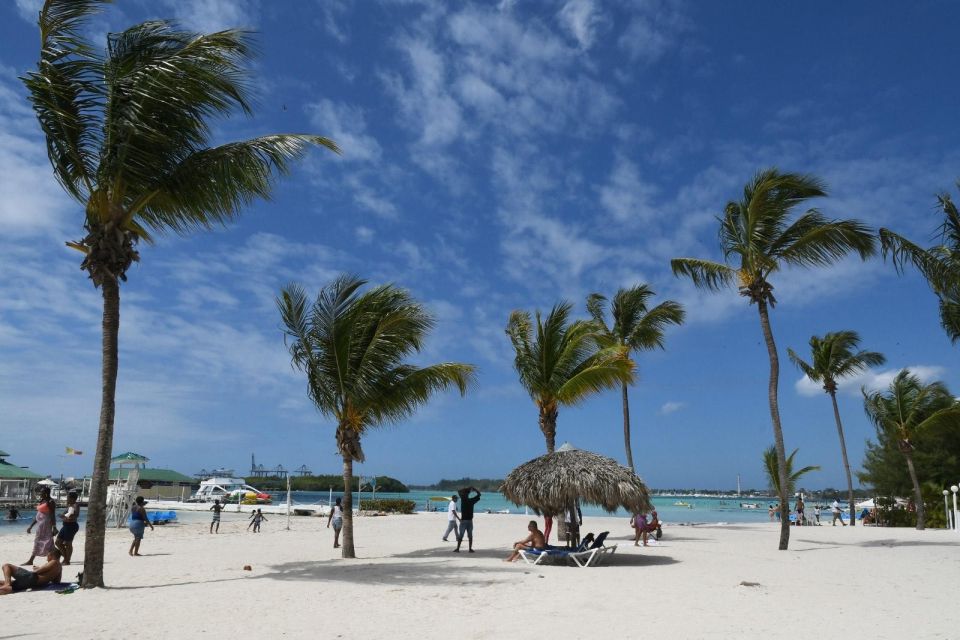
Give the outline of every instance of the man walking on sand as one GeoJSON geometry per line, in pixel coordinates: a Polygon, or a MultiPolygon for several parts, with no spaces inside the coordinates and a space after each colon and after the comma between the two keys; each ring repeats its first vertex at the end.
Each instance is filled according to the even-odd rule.
{"type": "Polygon", "coordinates": [[[223,507],[218,498],[213,505],[208,509],[214,511],[210,527],[210,533],[213,534],[214,532],[214,526],[216,529],[216,533],[219,533],[219,528],[221,517],[221,512],[223,509],[223,507]]]}
{"type": "Polygon", "coordinates": [[[469,487],[467,488],[461,488],[458,492],[461,499],[461,509],[459,534],[457,537],[457,546],[454,552],[459,552],[465,533],[468,537],[468,551],[473,554],[473,524],[474,506],[479,501],[481,494],[475,487],[469,487]],[[471,491],[475,494],[472,498],[470,495],[471,491]]]}
{"type": "Polygon", "coordinates": [[[455,537],[459,537],[457,533],[459,517],[457,511],[457,495],[453,495],[448,505],[448,525],[446,530],[442,537],[443,542],[447,542],[449,534],[453,531],[455,537]]]}
{"type": "Polygon", "coordinates": [[[843,526],[847,526],[846,525],[841,516],[841,509],[840,505],[836,499],[832,502],[831,508],[833,517],[832,526],[835,526],[836,522],[839,520],[843,526]]]}

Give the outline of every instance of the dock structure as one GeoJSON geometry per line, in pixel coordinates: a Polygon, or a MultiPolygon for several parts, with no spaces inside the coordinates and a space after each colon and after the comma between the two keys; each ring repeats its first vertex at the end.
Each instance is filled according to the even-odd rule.
{"type": "Polygon", "coordinates": [[[255,461],[255,455],[251,453],[251,467],[249,477],[254,478],[277,477],[275,478],[285,479],[289,473],[284,466],[280,464],[272,468],[268,468],[261,464],[257,464],[255,461]]]}

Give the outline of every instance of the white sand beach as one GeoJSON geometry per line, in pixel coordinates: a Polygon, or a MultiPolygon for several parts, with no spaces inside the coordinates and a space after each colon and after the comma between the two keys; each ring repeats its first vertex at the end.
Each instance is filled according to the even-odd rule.
{"type": "MultiPolygon", "coordinates": [[[[452,553],[453,544],[441,542],[445,513],[356,518],[357,560],[340,560],[324,518],[294,518],[289,532],[282,517],[271,518],[260,535],[245,533],[246,521],[226,515],[219,535],[208,535],[206,523],[179,524],[148,530],[139,559],[127,556],[130,537],[126,530],[109,530],[105,571],[110,588],[59,595],[49,591],[20,593],[0,598],[5,638],[56,634],[73,638],[128,638],[136,635],[162,638],[237,637],[268,638],[530,638],[558,634],[565,638],[783,638],[787,637],[960,638],[956,600],[960,585],[960,535],[946,531],[832,526],[794,528],[789,552],[777,552],[777,525],[665,527],[663,540],[654,547],[634,548],[625,519],[585,518],[583,532],[611,530],[610,542],[620,545],[608,565],[590,568],[502,563],[512,541],[523,538],[528,517],[516,515],[476,515],[476,554],[452,553]]],[[[31,550],[31,535],[0,537],[0,559],[22,562],[31,550]]]]}

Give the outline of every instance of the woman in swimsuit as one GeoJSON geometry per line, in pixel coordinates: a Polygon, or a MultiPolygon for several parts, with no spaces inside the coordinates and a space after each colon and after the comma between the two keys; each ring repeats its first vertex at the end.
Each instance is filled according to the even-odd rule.
{"type": "Polygon", "coordinates": [[[134,537],[134,539],[129,551],[129,555],[134,556],[140,556],[139,551],[141,542],[147,525],[154,531],[154,526],[149,522],[144,505],[145,501],[142,496],[138,496],[136,499],[131,511],[129,529],[134,537]]]}
{"type": "Polygon", "coordinates": [[[40,492],[40,501],[37,507],[35,517],[27,529],[28,534],[32,532],[33,527],[37,526],[32,554],[23,565],[32,565],[35,557],[46,557],[54,547],[54,536],[57,532],[55,525],[55,517],[56,503],[50,498],[50,491],[49,487],[43,487],[40,492]]]}
{"type": "Polygon", "coordinates": [[[340,548],[339,539],[343,521],[343,511],[341,499],[338,497],[330,511],[328,518],[327,528],[330,528],[332,522],[335,534],[334,543],[334,548],[340,548]]]}

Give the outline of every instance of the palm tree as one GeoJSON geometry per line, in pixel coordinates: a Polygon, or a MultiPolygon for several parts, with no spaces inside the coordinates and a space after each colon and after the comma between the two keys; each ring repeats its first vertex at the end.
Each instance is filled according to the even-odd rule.
{"type": "Polygon", "coordinates": [[[794,495],[797,483],[801,477],[812,471],[820,470],[820,466],[806,466],[794,472],[794,459],[799,449],[795,449],[785,459],[785,472],[781,476],[777,453],[775,446],[771,446],[763,451],[764,470],[770,486],[780,495],[783,480],[786,479],[785,491],[786,495],[794,495]]]}
{"type": "Polygon", "coordinates": [[[425,337],[435,323],[434,319],[408,292],[393,285],[383,285],[361,293],[360,288],[367,282],[344,274],[321,290],[314,302],[310,303],[303,289],[295,284],[285,287],[276,301],[283,321],[285,340],[291,355],[293,366],[307,374],[309,395],[320,411],[336,420],[336,442],[343,461],[344,498],[342,558],[355,558],[352,515],[352,483],[353,461],[365,461],[360,438],[371,429],[397,422],[410,416],[436,392],[456,385],[462,396],[475,377],[475,368],[470,364],[444,363],[419,368],[403,360],[421,350],[425,337]]]}
{"type": "Polygon", "coordinates": [[[914,499],[917,511],[917,530],[925,529],[925,510],[920,485],[914,463],[912,441],[919,432],[940,425],[960,427],[960,404],[942,382],[923,383],[905,368],[894,379],[886,392],[877,391],[869,394],[863,390],[865,412],[878,430],[896,438],[899,449],[904,456],[914,491],[914,499]]]}
{"type": "MultiPolygon", "coordinates": [[[[644,284],[626,289],[619,289],[613,299],[611,306],[613,326],[607,325],[605,319],[606,297],[595,292],[587,298],[587,308],[597,325],[602,327],[603,344],[607,346],[614,345],[624,348],[628,356],[631,352],[664,348],[664,332],[668,324],[681,325],[686,314],[679,303],[668,300],[652,308],[648,308],[648,302],[656,293],[644,284]]],[[[625,452],[628,466],[635,471],[632,454],[628,394],[627,384],[622,382],[621,387],[625,452]]]]}
{"type": "Polygon", "coordinates": [[[307,146],[316,144],[338,151],[332,141],[312,135],[271,135],[209,148],[210,120],[238,108],[249,114],[247,62],[251,56],[250,33],[234,29],[206,35],[182,32],[166,21],[148,21],[108,37],[106,53],[100,56],[80,35],[85,23],[102,2],[95,0],[46,0],[39,15],[41,46],[38,68],[23,79],[47,143],[48,155],[58,182],[84,210],[84,237],[67,245],[83,253],[82,267],[103,296],[102,399],[86,533],[83,587],[102,587],[107,485],[112,446],[118,355],[120,285],[132,263],[139,260],[138,242],[152,242],[151,232],[184,234],[231,221],[250,201],[270,196],[274,174],[286,172],[291,161],[301,156],[307,146]]]}
{"type": "Polygon", "coordinates": [[[553,453],[555,449],[556,427],[559,407],[576,405],[595,393],[633,382],[633,364],[627,357],[626,348],[614,346],[604,348],[597,345],[601,330],[594,322],[580,320],[569,323],[571,303],[563,302],[556,304],[544,320],[537,310],[534,324],[529,313],[521,311],[511,313],[506,331],[515,350],[515,368],[522,384],[538,407],[540,428],[545,438],[547,453],[553,453]]]}
{"type": "MultiPolygon", "coordinates": [[[[882,353],[858,350],[860,339],[855,331],[841,331],[827,334],[822,338],[813,335],[809,341],[812,357],[812,365],[800,358],[792,349],[788,349],[788,357],[811,381],[822,383],[824,390],[831,398],[839,439],[848,488],[848,498],[850,513],[854,513],[855,508],[851,473],[846,448],[844,434],[836,398],[837,380],[863,372],[869,367],[883,365],[886,360],[882,353]]],[[[855,527],[855,518],[851,518],[850,524],[855,527]]]]}
{"type": "MultiPolygon", "coordinates": [[[[827,195],[823,183],[813,176],[779,172],[775,167],[760,172],[746,185],[741,201],[727,203],[720,221],[719,238],[725,262],[688,258],[673,259],[671,263],[674,274],[688,276],[697,287],[716,290],[736,284],[740,294],[757,307],[770,364],[768,400],[780,473],[785,474],[785,452],[778,403],[779,360],[769,318],[769,310],[777,304],[769,277],[783,266],[801,267],[826,266],[855,251],[864,259],[875,252],[875,240],[867,227],[856,221],[830,220],[814,209],[809,209],[788,225],[790,214],[808,199],[827,195]]],[[[788,499],[786,492],[780,492],[781,523],[780,550],[786,550],[789,544],[788,499]]],[[[786,487],[786,475],[781,475],[781,487],[786,487]]]]}
{"type": "Polygon", "coordinates": [[[889,253],[898,272],[902,272],[904,266],[908,261],[913,263],[927,280],[939,300],[940,323],[954,345],[960,338],[960,211],[947,192],[937,195],[939,207],[946,218],[940,228],[940,244],[925,250],[916,244],[885,228],[879,231],[883,256],[889,253]]]}

